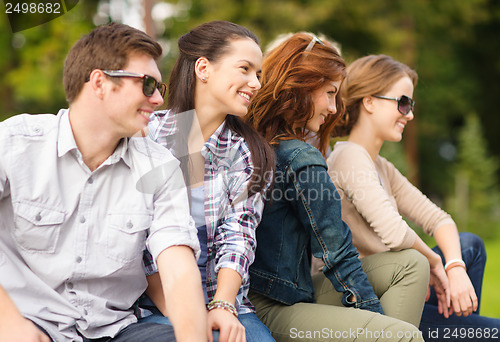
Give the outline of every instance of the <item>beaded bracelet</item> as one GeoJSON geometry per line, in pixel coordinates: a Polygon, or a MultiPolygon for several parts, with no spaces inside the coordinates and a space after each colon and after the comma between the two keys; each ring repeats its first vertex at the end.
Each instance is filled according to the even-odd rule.
{"type": "Polygon", "coordinates": [[[452,268],[457,267],[459,266],[464,268],[465,270],[466,268],[466,266],[464,261],[460,259],[453,259],[449,261],[445,264],[445,271],[447,272],[452,268]]]}
{"type": "Polygon", "coordinates": [[[211,300],[207,305],[208,312],[209,311],[219,308],[222,309],[226,310],[233,314],[236,317],[238,317],[238,313],[234,305],[227,301],[221,300],[211,300]]]}

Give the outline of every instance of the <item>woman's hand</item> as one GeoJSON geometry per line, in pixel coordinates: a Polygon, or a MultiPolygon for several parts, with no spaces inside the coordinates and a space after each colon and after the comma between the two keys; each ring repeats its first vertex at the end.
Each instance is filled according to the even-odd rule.
{"type": "MultiPolygon", "coordinates": [[[[448,278],[444,269],[441,259],[437,254],[433,252],[435,255],[429,260],[430,266],[430,279],[429,283],[435,290],[438,301],[438,312],[444,315],[445,318],[448,318],[450,314],[450,292],[448,278]]],[[[427,299],[428,299],[430,292],[428,292],[427,299]]]]}
{"type": "Polygon", "coordinates": [[[477,310],[478,304],[478,299],[469,277],[463,267],[454,267],[449,269],[447,273],[450,289],[451,307],[457,316],[469,316],[472,312],[477,310]]]}
{"type": "Polygon", "coordinates": [[[213,342],[212,331],[215,330],[219,330],[219,342],[246,342],[245,328],[243,326],[235,316],[230,312],[226,310],[220,308],[216,308],[208,312],[208,321],[209,337],[209,342],[213,342]]]}

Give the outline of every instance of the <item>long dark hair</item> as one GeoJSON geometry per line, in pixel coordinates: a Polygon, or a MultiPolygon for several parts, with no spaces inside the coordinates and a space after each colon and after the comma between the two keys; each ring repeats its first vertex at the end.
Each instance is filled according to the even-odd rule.
{"type": "MultiPolygon", "coordinates": [[[[179,38],[178,42],[179,54],[169,78],[167,104],[167,108],[174,113],[184,113],[178,117],[180,131],[191,128],[195,97],[196,78],[195,71],[195,63],[201,57],[205,57],[211,62],[216,62],[225,54],[229,52],[230,42],[236,39],[248,38],[259,44],[258,38],[247,28],[227,21],[213,21],[203,24],[193,29],[179,38]]],[[[264,190],[266,185],[270,181],[269,177],[274,169],[274,154],[268,143],[264,140],[262,136],[240,118],[233,115],[227,115],[225,121],[227,127],[244,138],[249,147],[254,168],[248,190],[249,197],[264,190]]],[[[186,172],[188,160],[181,160],[181,166],[186,172]]],[[[187,144],[180,144],[183,148],[187,148],[187,144]]]]}
{"type": "MultiPolygon", "coordinates": [[[[262,68],[261,88],[250,105],[246,120],[272,144],[278,144],[280,140],[288,140],[292,139],[307,140],[308,132],[305,127],[307,123],[313,116],[314,105],[311,94],[315,90],[320,88],[329,81],[342,81],[346,74],[346,66],[337,49],[327,41],[323,42],[309,33],[301,32],[293,35],[269,52],[263,61],[262,68]]],[[[325,156],[331,132],[337,121],[343,115],[344,107],[340,94],[337,92],[336,99],[337,113],[328,117],[317,133],[318,140],[317,147],[325,156]]]]}

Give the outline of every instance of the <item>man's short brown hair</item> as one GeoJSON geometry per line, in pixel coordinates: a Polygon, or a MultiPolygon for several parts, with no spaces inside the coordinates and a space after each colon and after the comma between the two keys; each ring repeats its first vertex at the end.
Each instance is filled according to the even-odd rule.
{"type": "Polygon", "coordinates": [[[80,93],[91,72],[96,69],[111,70],[118,70],[124,68],[128,62],[129,57],[134,54],[144,54],[149,55],[156,60],[161,56],[162,52],[161,46],[145,33],[126,25],[122,24],[111,23],[96,28],[88,34],[79,39],[70,50],[65,60],[63,76],[63,81],[67,102],[72,103],[80,93]]]}

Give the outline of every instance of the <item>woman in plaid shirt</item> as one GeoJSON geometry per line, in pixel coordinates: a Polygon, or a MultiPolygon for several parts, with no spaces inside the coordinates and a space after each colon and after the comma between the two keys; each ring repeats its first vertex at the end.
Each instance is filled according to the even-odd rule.
{"type": "MultiPolygon", "coordinates": [[[[211,330],[220,330],[219,341],[273,341],[270,332],[259,320],[252,305],[247,298],[249,283],[248,269],[254,259],[255,247],[255,229],[260,221],[263,208],[263,195],[271,179],[274,162],[272,151],[266,141],[239,117],[246,115],[251,99],[260,88],[259,78],[262,56],[257,37],[246,28],[224,21],[214,21],[199,26],[181,37],[178,42],[180,53],[170,77],[168,92],[167,110],[156,113],[149,126],[151,138],[171,150],[181,163],[191,203],[191,214],[196,224],[202,252],[198,262],[202,277],[208,308],[208,324],[211,330]]],[[[150,286],[147,293],[163,314],[167,315],[162,306],[162,293],[154,263],[146,254],[145,262],[150,286]]],[[[166,321],[157,312],[144,320],[166,321]]]]}

